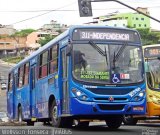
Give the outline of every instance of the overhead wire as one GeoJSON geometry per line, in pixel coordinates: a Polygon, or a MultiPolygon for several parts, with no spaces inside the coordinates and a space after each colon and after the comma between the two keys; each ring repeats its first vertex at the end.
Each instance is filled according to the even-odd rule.
{"type": "MultiPolygon", "coordinates": [[[[25,13],[30,12],[60,12],[73,11],[79,11],[76,9],[70,9],[60,10],[56,9],[58,10],[55,9],[53,10],[16,10],[18,11],[15,10],[11,11],[13,10],[9,11],[4,11],[6,10],[0,11],[1,12],[15,12],[22,13],[27,12],[25,13]]],[[[124,8],[120,7],[118,8],[106,8],[100,9],[96,8],[92,10],[105,10],[118,9],[129,9],[126,7],[122,7],[124,8]]],[[[146,8],[160,8],[160,6],[149,6],[146,8]]]]}
{"type": "MultiPolygon", "coordinates": [[[[1,12],[16,12],[20,13],[18,12],[22,13],[27,12],[32,12],[30,13],[35,12],[46,12],[35,16],[24,19],[10,24],[8,25],[12,25],[27,21],[41,16],[48,14],[52,12],[68,12],[79,11],[75,9],[62,9],[66,7],[67,7],[76,3],[77,2],[73,2],[71,3],[58,8],[51,10],[24,10],[20,11],[22,10],[16,10],[18,11],[15,10],[11,11],[13,10],[7,11],[0,11],[1,12]]],[[[117,9],[115,10],[119,9],[117,10],[122,9],[120,10],[124,9],[127,9],[127,7],[125,8],[126,7],[121,7],[119,8],[109,8],[105,9],[107,8],[103,9],[92,9],[95,10],[108,10],[117,9]]],[[[148,6],[150,7],[146,7],[149,8],[160,8],[160,6],[148,6]]]]}
{"type": "Polygon", "coordinates": [[[15,22],[8,25],[13,25],[19,23],[33,19],[44,15],[47,14],[48,14],[56,10],[57,10],[70,6],[74,4],[76,2],[72,2],[72,3],[66,5],[55,9],[53,10],[48,11],[44,13],[38,15],[25,19],[24,19],[20,21],[15,22]]]}

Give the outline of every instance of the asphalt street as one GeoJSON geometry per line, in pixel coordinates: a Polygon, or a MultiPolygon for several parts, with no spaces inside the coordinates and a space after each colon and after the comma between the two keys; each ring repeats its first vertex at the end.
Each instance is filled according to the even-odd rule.
{"type": "Polygon", "coordinates": [[[15,133],[19,134],[32,135],[30,134],[38,135],[41,131],[41,135],[45,134],[46,135],[160,135],[160,123],[140,123],[135,126],[128,126],[122,125],[119,129],[115,130],[112,130],[108,128],[104,122],[93,122],[95,123],[90,123],[90,126],[85,128],[75,128],[77,127],[69,128],[55,128],[51,126],[44,126],[40,123],[36,123],[35,126],[22,126],[4,126],[6,127],[1,126],[0,129],[0,134],[7,135],[7,134],[10,135],[15,133]]]}
{"type": "MultiPolygon", "coordinates": [[[[7,82],[8,77],[8,73],[12,66],[13,65],[11,65],[0,60],[0,80],[1,78],[0,83],[5,82],[7,82]]],[[[1,90],[0,93],[0,111],[5,111],[6,113],[7,107],[6,109],[7,104],[6,97],[6,90],[1,90]]]]}

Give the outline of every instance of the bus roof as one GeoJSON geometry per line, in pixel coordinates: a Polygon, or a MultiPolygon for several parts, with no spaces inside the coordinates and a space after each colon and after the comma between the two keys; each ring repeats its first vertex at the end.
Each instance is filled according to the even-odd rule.
{"type": "Polygon", "coordinates": [[[137,30],[135,30],[127,28],[114,27],[108,26],[92,25],[74,25],[76,26],[72,26],[67,30],[61,34],[59,35],[55,38],[42,47],[41,47],[30,55],[30,56],[27,57],[21,61],[9,71],[11,72],[15,69],[16,69],[20,66],[24,64],[28,61],[37,56],[37,55],[53,45],[54,44],[60,40],[61,40],[70,35],[71,37],[73,32],[76,29],[80,28],[89,29],[89,28],[92,29],[106,29],[104,28],[119,30],[126,30],[136,32],[138,33],[137,30]]]}

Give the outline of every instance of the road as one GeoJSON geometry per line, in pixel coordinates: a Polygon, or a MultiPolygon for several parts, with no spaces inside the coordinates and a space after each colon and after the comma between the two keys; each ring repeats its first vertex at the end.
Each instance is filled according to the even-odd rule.
{"type": "MultiPolygon", "coordinates": [[[[23,134],[32,135],[30,134],[38,135],[39,132],[41,132],[41,135],[44,133],[46,135],[84,135],[160,135],[160,123],[151,124],[145,123],[139,123],[138,125],[134,126],[126,126],[122,125],[119,129],[115,130],[112,130],[107,127],[104,122],[99,122],[97,123],[90,123],[90,126],[86,128],[78,128],[74,127],[69,129],[70,128],[57,129],[59,128],[54,128],[51,126],[43,126],[38,123],[34,126],[19,126],[11,127],[7,126],[3,127],[1,125],[0,130],[0,134],[2,135],[6,135],[8,131],[13,134],[13,132],[17,131],[17,135],[19,131],[21,134],[23,134]],[[13,131],[11,131],[12,129],[13,131]],[[23,129],[23,133],[22,131],[23,129]],[[3,130],[3,134],[2,132],[3,130]],[[4,134],[5,132],[6,134],[4,134]]],[[[9,133],[8,135],[10,135],[9,133]]]]}
{"type": "MultiPolygon", "coordinates": [[[[12,66],[7,64],[8,63],[5,63],[0,60],[0,76],[2,80],[1,79],[0,83],[3,82],[7,82],[8,77],[8,73],[12,66]]],[[[1,90],[0,88],[0,111],[5,111],[6,113],[6,108],[7,104],[6,99],[6,90],[1,90]]]]}
{"type": "Polygon", "coordinates": [[[13,65],[10,65],[6,63],[4,63],[4,62],[0,60],[0,75],[1,79],[7,79],[8,77],[8,73],[12,66],[13,65]]]}

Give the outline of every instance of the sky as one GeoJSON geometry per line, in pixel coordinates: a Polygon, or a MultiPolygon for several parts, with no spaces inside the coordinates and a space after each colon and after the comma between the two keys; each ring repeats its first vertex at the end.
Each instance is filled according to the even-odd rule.
{"type": "MultiPolygon", "coordinates": [[[[43,26],[43,24],[48,24],[52,20],[56,20],[58,23],[70,25],[77,25],[82,24],[93,21],[93,18],[99,16],[106,15],[113,12],[117,11],[121,13],[128,12],[134,12],[134,11],[115,2],[92,2],[93,16],[91,17],[80,17],[79,14],[78,4],[78,0],[0,0],[0,24],[5,25],[12,25],[16,29],[26,29],[28,28],[37,29],[43,26]]],[[[160,0],[118,0],[120,1],[131,6],[135,8],[140,7],[148,7],[151,16],[159,20],[160,20],[160,0]]],[[[151,20],[151,27],[154,29],[159,29],[160,31],[160,23],[157,22],[153,20],[151,20]]]]}

